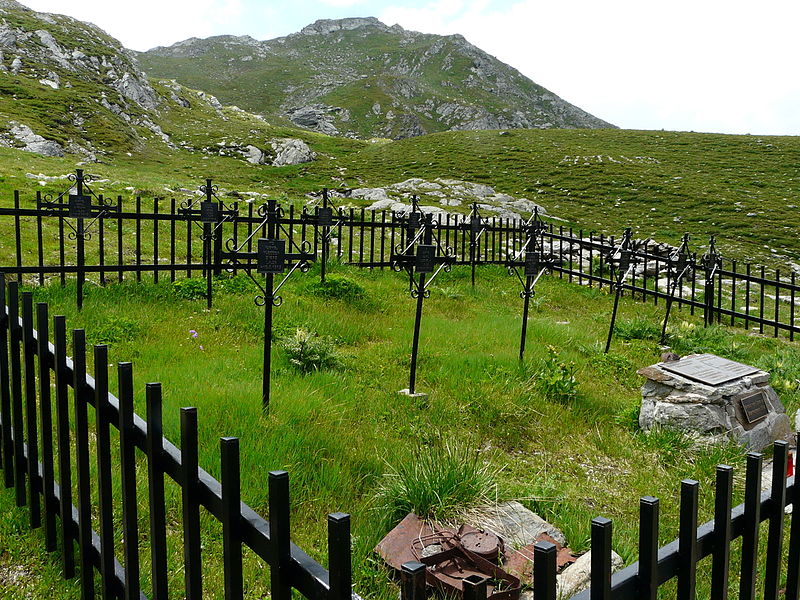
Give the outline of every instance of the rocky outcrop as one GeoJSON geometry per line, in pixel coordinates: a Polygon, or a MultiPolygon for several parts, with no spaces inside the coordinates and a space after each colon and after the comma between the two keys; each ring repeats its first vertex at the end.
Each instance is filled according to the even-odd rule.
{"type": "Polygon", "coordinates": [[[391,210],[397,212],[403,212],[411,208],[411,196],[416,196],[421,204],[421,211],[429,213],[448,213],[447,207],[470,207],[474,202],[482,213],[505,219],[517,219],[526,218],[537,209],[541,215],[547,215],[547,210],[542,206],[525,198],[516,198],[510,195],[496,192],[491,186],[447,178],[440,178],[430,181],[419,178],[412,178],[392,185],[376,188],[356,188],[348,193],[349,197],[373,202],[367,209],[372,210],[391,210]]]}
{"type": "Polygon", "coordinates": [[[337,135],[339,132],[334,124],[337,114],[342,114],[342,108],[320,104],[314,104],[289,110],[287,114],[289,118],[295,125],[329,135],[337,135]]]}
{"type": "Polygon", "coordinates": [[[298,139],[289,138],[287,139],[274,140],[271,144],[273,151],[276,153],[271,165],[275,166],[295,165],[313,161],[316,157],[316,153],[312,151],[306,143],[298,139]]]}
{"type": "Polygon", "coordinates": [[[24,124],[12,121],[10,123],[10,133],[22,150],[46,156],[59,157],[64,155],[64,149],[59,143],[45,138],[33,132],[31,128],[24,124]]]}
{"type": "Polygon", "coordinates": [[[116,41],[94,25],[81,22],[66,16],[35,12],[17,3],[11,2],[5,5],[6,9],[25,13],[28,23],[32,18],[36,28],[13,27],[0,13],[0,52],[15,56],[9,70],[16,75],[26,75],[53,89],[59,89],[63,81],[72,78],[101,83],[116,91],[120,96],[120,104],[126,105],[128,101],[141,110],[154,112],[159,106],[158,97],[135,58],[116,41]],[[65,33],[75,41],[75,47],[66,47],[58,41],[65,33]],[[102,48],[102,53],[88,54],[84,50],[89,47],[102,48]]]}

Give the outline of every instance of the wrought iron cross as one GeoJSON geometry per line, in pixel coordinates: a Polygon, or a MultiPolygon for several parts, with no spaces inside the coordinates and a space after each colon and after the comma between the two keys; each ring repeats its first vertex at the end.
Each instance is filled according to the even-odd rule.
{"type": "Polygon", "coordinates": [[[67,225],[71,230],[68,235],[69,239],[76,241],[77,283],[77,307],[81,311],[83,302],[83,292],[86,274],[85,265],[85,242],[91,238],[90,231],[96,222],[107,215],[110,210],[119,210],[118,205],[99,196],[93,192],[88,184],[92,181],[92,176],[85,174],[82,169],[76,169],[76,174],[69,174],[69,180],[73,183],[67,190],[59,194],[55,199],[49,194],[37,199],[37,209],[48,215],[62,217],[67,225]],[[76,219],[75,226],[71,221],[65,219],[76,219]],[[98,202],[93,204],[93,198],[98,202]]]}
{"type": "Polygon", "coordinates": [[[408,231],[406,241],[397,246],[391,256],[392,269],[398,272],[404,271],[409,275],[410,295],[417,299],[413,339],[408,393],[412,395],[416,394],[416,376],[420,329],[424,298],[430,297],[430,285],[442,271],[449,272],[456,259],[455,252],[450,248],[443,248],[435,231],[432,215],[422,213],[417,203],[416,198],[412,198],[412,211],[397,217],[405,223],[408,231]],[[430,273],[430,279],[425,280],[430,273]]]}
{"type": "Polygon", "coordinates": [[[213,303],[212,292],[213,275],[218,275],[221,271],[219,264],[221,260],[221,232],[223,224],[234,219],[238,216],[238,210],[233,207],[229,207],[216,195],[220,188],[212,184],[212,179],[208,178],[205,184],[198,189],[205,195],[201,198],[184,202],[177,212],[182,215],[186,216],[190,221],[202,229],[201,239],[203,243],[203,272],[206,277],[206,288],[207,308],[211,308],[213,303]],[[215,243],[212,254],[212,241],[215,243]]]}
{"type": "Polygon", "coordinates": [[[716,236],[712,235],[709,242],[709,246],[707,250],[701,258],[700,263],[705,272],[704,313],[704,327],[713,322],[715,282],[715,277],[722,268],[723,256],[717,251],[715,237],[716,236]]]}
{"type": "Polygon", "coordinates": [[[524,300],[522,326],[519,356],[519,361],[523,360],[525,351],[530,299],[534,296],[536,283],[545,272],[552,269],[558,262],[556,257],[550,252],[545,252],[544,241],[544,233],[548,227],[541,219],[537,207],[529,219],[522,226],[522,230],[525,234],[525,241],[519,251],[512,257],[507,260],[506,264],[509,274],[515,275],[522,286],[520,297],[524,300]],[[523,269],[524,278],[519,272],[519,268],[523,269]]]}
{"type": "Polygon", "coordinates": [[[669,256],[669,272],[671,276],[668,280],[667,284],[668,290],[668,296],[666,302],[666,310],[660,340],[662,345],[666,343],[666,332],[672,306],[676,292],[681,285],[684,278],[693,271],[694,266],[688,244],[690,238],[688,233],[685,233],[682,238],[681,246],[673,251],[669,256]]]}
{"type": "Polygon", "coordinates": [[[632,238],[632,231],[629,226],[624,230],[621,242],[615,248],[610,251],[606,257],[606,261],[611,267],[612,275],[616,273],[615,288],[615,298],[607,340],[606,346],[604,352],[608,353],[610,347],[619,305],[619,301],[625,282],[635,268],[635,263],[633,259],[634,252],[632,238]]]}
{"type": "Polygon", "coordinates": [[[270,384],[273,308],[281,305],[284,301],[278,292],[296,271],[307,272],[315,257],[310,244],[304,239],[300,245],[290,242],[297,252],[287,251],[287,239],[291,238],[282,225],[283,211],[278,205],[276,200],[269,200],[266,204],[259,207],[258,214],[263,220],[243,242],[237,246],[233,238],[227,240],[226,245],[227,250],[222,253],[222,259],[244,270],[261,293],[254,298],[256,305],[265,307],[264,336],[264,350],[262,380],[262,404],[264,411],[268,413],[270,401],[270,384]],[[263,227],[267,228],[268,237],[256,239],[256,251],[244,251],[263,227]],[[254,268],[257,273],[265,275],[265,282],[263,286],[252,274],[254,268]],[[274,285],[275,275],[282,275],[288,267],[289,270],[277,286],[274,285]],[[282,231],[284,239],[279,236],[282,231]]]}

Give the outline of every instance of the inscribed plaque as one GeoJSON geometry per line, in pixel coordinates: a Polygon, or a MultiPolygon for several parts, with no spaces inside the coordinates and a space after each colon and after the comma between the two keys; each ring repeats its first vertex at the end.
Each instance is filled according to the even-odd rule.
{"type": "Polygon", "coordinates": [[[70,218],[85,219],[92,217],[91,197],[84,195],[70,195],[69,198],[68,211],[69,211],[68,215],[70,218]]]}
{"type": "Polygon", "coordinates": [[[258,264],[257,269],[258,273],[267,274],[274,274],[283,273],[285,269],[285,249],[286,241],[266,238],[262,238],[258,240],[258,264]]]}
{"type": "Polygon", "coordinates": [[[681,360],[662,364],[661,367],[665,370],[708,385],[714,386],[731,381],[759,372],[757,368],[710,354],[702,354],[681,359],[681,360]]]}
{"type": "Polygon", "coordinates": [[[431,273],[434,271],[436,246],[432,245],[418,245],[416,253],[416,261],[415,268],[418,273],[431,273]]]}

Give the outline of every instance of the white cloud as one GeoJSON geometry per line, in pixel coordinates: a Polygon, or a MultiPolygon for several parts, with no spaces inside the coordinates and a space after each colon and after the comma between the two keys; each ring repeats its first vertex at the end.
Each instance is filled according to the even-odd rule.
{"type": "Polygon", "coordinates": [[[536,82],[593,114],[623,127],[682,129],[704,131],[800,134],[800,120],[795,107],[800,104],[800,87],[795,81],[796,23],[800,22],[800,3],[787,0],[766,0],[761,2],[676,0],[668,2],[566,0],[561,2],[522,0],[497,9],[497,1],[440,0],[423,7],[391,6],[381,12],[382,20],[416,30],[447,34],[462,33],[469,41],[514,66],[536,82]]]}
{"type": "Polygon", "coordinates": [[[356,5],[363,4],[364,0],[319,0],[323,4],[329,6],[341,8],[356,6],[356,5]]]}
{"type": "Polygon", "coordinates": [[[26,5],[37,11],[67,14],[78,19],[95,23],[123,43],[126,47],[138,50],[145,50],[158,45],[167,45],[191,37],[205,37],[219,34],[227,26],[232,27],[242,18],[244,10],[242,0],[139,0],[128,9],[122,9],[118,3],[98,0],[71,0],[67,5],[61,0],[23,0],[26,5]]]}

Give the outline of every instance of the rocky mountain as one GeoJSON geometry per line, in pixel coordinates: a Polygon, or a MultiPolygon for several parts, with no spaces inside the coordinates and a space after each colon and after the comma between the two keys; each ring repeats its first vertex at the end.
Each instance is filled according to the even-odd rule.
{"type": "Polygon", "coordinates": [[[565,101],[473,45],[460,35],[444,36],[424,34],[387,25],[374,18],[355,18],[339,20],[319,20],[293,35],[261,42],[249,37],[218,36],[206,39],[191,38],[168,47],[159,47],[138,55],[141,64],[151,76],[174,78],[183,84],[213,93],[223,101],[272,118],[282,118],[295,125],[331,135],[368,138],[379,137],[398,139],[447,130],[534,128],[607,128],[612,126],[565,101]]]}
{"type": "Polygon", "coordinates": [[[105,160],[112,155],[135,155],[174,154],[185,151],[208,155],[235,157],[250,163],[280,166],[313,160],[315,154],[305,141],[297,138],[299,130],[273,127],[261,118],[234,107],[225,107],[212,95],[185,87],[173,81],[150,80],[144,73],[135,55],[98,27],[67,16],[36,12],[13,0],[0,0],[0,146],[17,148],[48,156],[77,155],[90,162],[105,160]]]}

